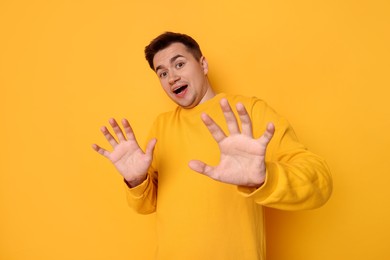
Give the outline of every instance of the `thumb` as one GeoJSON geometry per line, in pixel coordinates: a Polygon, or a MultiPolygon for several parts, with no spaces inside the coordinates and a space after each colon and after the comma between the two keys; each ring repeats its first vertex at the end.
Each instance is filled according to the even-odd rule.
{"type": "Polygon", "coordinates": [[[153,154],[154,149],[157,142],[157,140],[158,139],[154,138],[152,139],[148,142],[148,143],[146,147],[145,154],[149,155],[150,156],[154,155],[153,154]]]}
{"type": "Polygon", "coordinates": [[[259,139],[266,147],[271,140],[275,132],[275,127],[273,123],[271,122],[267,124],[267,125],[266,131],[264,133],[259,139]]]}
{"type": "Polygon", "coordinates": [[[188,164],[188,165],[192,170],[202,174],[208,175],[208,174],[212,169],[213,168],[209,166],[203,162],[198,160],[191,160],[188,164]]]}

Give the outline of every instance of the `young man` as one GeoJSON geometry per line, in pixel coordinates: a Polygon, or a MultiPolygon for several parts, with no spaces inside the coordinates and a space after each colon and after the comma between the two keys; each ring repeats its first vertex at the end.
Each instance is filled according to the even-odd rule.
{"type": "Polygon", "coordinates": [[[158,237],[156,259],[265,259],[265,239],[263,217],[263,206],[287,210],[313,209],[322,205],[329,199],[332,188],[332,180],[327,166],[323,159],[308,151],[297,139],[291,127],[286,120],[278,115],[260,99],[220,93],[215,95],[207,76],[209,66],[196,41],[187,35],[167,32],[154,39],[144,50],[150,66],[156,73],[165,92],[178,106],[174,111],[162,114],[156,120],[152,128],[149,141],[144,152],[139,146],[127,120],[122,120],[123,131],[114,119],[109,120],[117,139],[103,126],[101,130],[113,148],[111,152],[93,144],[95,150],[109,159],[125,180],[129,205],[138,212],[144,214],[156,212],[158,237]],[[230,105],[236,106],[234,112],[230,105]]]}

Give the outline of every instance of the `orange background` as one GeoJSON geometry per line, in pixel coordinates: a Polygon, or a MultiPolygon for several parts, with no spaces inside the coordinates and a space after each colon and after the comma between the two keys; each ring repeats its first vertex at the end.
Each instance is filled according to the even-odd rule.
{"type": "Polygon", "coordinates": [[[138,216],[127,207],[122,181],[111,165],[92,150],[90,145],[95,142],[108,146],[98,129],[112,116],[118,118],[127,117],[131,122],[141,144],[157,113],[171,109],[173,105],[163,92],[154,73],[150,70],[143,56],[143,48],[155,36],[167,30],[188,33],[199,41],[210,67],[209,74],[213,86],[219,91],[257,96],[265,100],[292,123],[301,141],[328,160],[334,179],[334,192],[330,201],[318,210],[298,212],[267,211],[268,228],[268,255],[270,260],[389,259],[390,179],[389,155],[390,137],[389,74],[390,70],[389,1],[306,1],[256,1],[187,1],[18,1],[2,0],[0,4],[0,85],[1,89],[0,120],[0,259],[14,260],[89,259],[151,259],[154,248],[154,216],[138,216]]]}

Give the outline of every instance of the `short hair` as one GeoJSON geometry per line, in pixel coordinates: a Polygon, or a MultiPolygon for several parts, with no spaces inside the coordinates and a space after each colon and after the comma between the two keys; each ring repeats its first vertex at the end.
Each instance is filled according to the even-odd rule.
{"type": "Polygon", "coordinates": [[[193,55],[196,60],[198,60],[202,57],[202,53],[199,44],[191,37],[185,34],[170,32],[166,32],[153,39],[150,44],[145,47],[145,57],[148,62],[151,69],[154,70],[153,61],[155,54],[160,51],[168,47],[174,43],[181,43],[186,46],[187,50],[193,55]]]}

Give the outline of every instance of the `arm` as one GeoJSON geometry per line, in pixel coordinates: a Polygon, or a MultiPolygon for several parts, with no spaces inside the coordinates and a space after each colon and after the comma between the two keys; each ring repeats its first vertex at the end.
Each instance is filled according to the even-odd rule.
{"type": "Polygon", "coordinates": [[[154,189],[150,186],[154,184],[149,177],[148,172],[150,169],[153,157],[153,153],[156,143],[156,139],[150,140],[146,147],[145,153],[143,152],[137,142],[133,131],[129,123],[126,119],[121,120],[124,132],[118,124],[115,119],[110,119],[109,122],[115,134],[116,138],[108,131],[107,127],[103,126],[101,130],[103,134],[112,147],[112,151],[110,152],[96,144],[91,145],[93,149],[100,154],[109,159],[124,179],[128,188],[127,196],[131,206],[141,213],[149,213],[154,209],[154,205],[143,205],[144,198],[149,196],[146,194],[150,192],[150,196],[154,196],[154,189]],[[132,196],[134,199],[133,203],[130,202],[132,196]]]}
{"type": "MultiPolygon", "coordinates": [[[[278,116],[266,106],[257,107],[256,112],[251,111],[256,124],[275,120],[275,124],[269,124],[261,137],[257,139],[253,138],[252,127],[252,121],[243,105],[237,104],[236,108],[241,122],[241,132],[238,126],[237,120],[226,100],[221,100],[221,107],[225,117],[230,135],[226,136],[218,125],[206,115],[202,115],[202,119],[219,146],[221,154],[220,164],[214,167],[199,161],[191,161],[189,165],[193,170],[206,175],[218,181],[237,185],[239,190],[243,196],[253,199],[256,203],[266,206],[290,210],[315,208],[325,203],[329,197],[332,189],[332,184],[329,170],[325,162],[319,157],[306,150],[298,141],[292,129],[287,122],[278,116]]],[[[256,129],[260,128],[256,125],[256,129]]]]}
{"type": "Polygon", "coordinates": [[[317,155],[307,150],[303,145],[299,143],[293,130],[286,120],[282,119],[279,122],[272,141],[267,148],[266,169],[267,169],[265,183],[258,189],[253,189],[245,187],[238,187],[239,192],[244,196],[253,200],[257,203],[265,206],[285,210],[294,210],[313,209],[322,206],[330,197],[332,190],[332,180],[329,169],[324,159],[317,155]]]}

